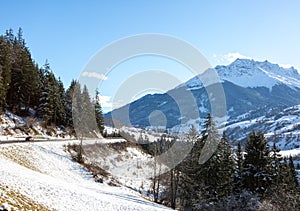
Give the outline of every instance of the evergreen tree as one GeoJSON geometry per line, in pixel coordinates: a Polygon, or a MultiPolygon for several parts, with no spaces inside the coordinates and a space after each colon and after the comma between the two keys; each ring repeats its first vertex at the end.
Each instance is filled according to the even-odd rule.
{"type": "Polygon", "coordinates": [[[77,82],[74,80],[72,80],[70,85],[69,87],[66,91],[66,102],[65,106],[66,118],[66,125],[72,128],[73,126],[72,111],[72,107],[73,103],[72,103],[74,95],[74,92],[76,88],[76,86],[79,86],[78,82],[77,82]]]}
{"type": "Polygon", "coordinates": [[[0,104],[0,113],[6,106],[6,98],[7,92],[9,88],[9,85],[11,81],[11,69],[12,61],[11,54],[12,48],[11,44],[8,39],[8,38],[4,36],[0,36],[0,58],[1,78],[1,83],[0,104]]]}
{"type": "Polygon", "coordinates": [[[66,125],[66,109],[65,111],[66,103],[66,97],[63,83],[62,82],[59,77],[59,79],[57,80],[55,80],[55,84],[57,87],[58,92],[57,99],[57,108],[56,106],[57,119],[56,124],[65,125],[66,125]]]}
{"type": "Polygon", "coordinates": [[[197,172],[199,168],[199,159],[203,146],[202,139],[200,139],[198,132],[194,126],[192,125],[187,135],[186,141],[186,145],[194,145],[190,152],[180,165],[178,169],[182,172],[179,177],[179,183],[178,181],[179,189],[178,195],[180,199],[181,206],[187,209],[192,209],[194,203],[198,198],[198,191],[202,185],[203,181],[197,176],[197,172]]]}
{"type": "Polygon", "coordinates": [[[75,86],[72,103],[72,113],[74,128],[76,130],[77,136],[81,138],[86,137],[93,137],[96,135],[92,132],[95,132],[97,127],[95,117],[95,112],[94,107],[91,101],[90,94],[85,84],[81,93],[80,86],[80,84],[77,85],[79,86],[75,86]]]}
{"type": "Polygon", "coordinates": [[[278,180],[278,184],[276,188],[273,188],[268,197],[268,200],[272,201],[272,204],[276,205],[279,209],[284,210],[299,210],[300,208],[300,197],[299,190],[297,186],[297,179],[295,182],[295,177],[294,177],[292,172],[294,172],[290,170],[293,169],[290,164],[290,162],[288,162],[286,157],[284,157],[282,162],[280,164],[280,168],[278,180]]]}
{"type": "Polygon", "coordinates": [[[15,37],[12,29],[11,28],[8,30],[6,30],[5,37],[8,42],[12,45],[14,41],[15,37]]]}
{"type": "Polygon", "coordinates": [[[258,193],[262,197],[270,187],[271,183],[272,176],[270,172],[271,163],[269,146],[262,133],[258,133],[252,132],[249,137],[249,139],[246,144],[245,153],[245,157],[243,169],[243,184],[245,189],[250,191],[254,193],[258,193]]]}
{"type": "MultiPolygon", "coordinates": [[[[27,116],[36,115],[44,120],[46,124],[56,124],[69,126],[73,126],[72,115],[72,99],[74,83],[66,93],[63,84],[60,79],[56,79],[52,71],[48,62],[40,69],[34,61],[23,37],[23,32],[20,27],[16,36],[15,36],[12,29],[7,30],[5,35],[0,35],[0,113],[7,109],[18,115],[27,116]],[[37,110],[37,113],[29,112],[30,108],[37,110]]],[[[101,132],[103,129],[103,123],[101,107],[98,101],[95,103],[96,111],[88,111],[92,114],[88,117],[95,119],[95,112],[96,114],[97,123],[100,127],[101,132]]],[[[94,131],[96,123],[90,121],[86,121],[94,131]]],[[[93,105],[91,101],[88,105],[93,105]]]]}
{"type": "Polygon", "coordinates": [[[23,77],[22,64],[22,45],[21,47],[14,36],[14,38],[12,44],[12,51],[11,60],[13,61],[11,66],[10,83],[9,90],[8,88],[7,95],[7,100],[8,108],[12,110],[13,113],[20,114],[21,108],[23,106],[22,104],[24,101],[24,96],[22,92],[23,77]]]}
{"type": "Polygon", "coordinates": [[[280,170],[281,166],[282,158],[280,154],[280,149],[275,145],[277,144],[273,143],[273,146],[271,150],[271,166],[270,172],[272,177],[273,189],[272,191],[276,191],[279,190],[280,182],[279,178],[280,176],[280,170]]]}
{"type": "MultiPolygon", "coordinates": [[[[198,198],[201,194],[201,199],[204,195],[205,200],[210,198],[214,200],[217,196],[217,192],[216,187],[219,181],[218,172],[219,163],[220,159],[220,154],[218,151],[219,136],[216,127],[215,123],[211,116],[209,112],[204,123],[204,128],[201,132],[201,145],[202,143],[200,155],[198,159],[198,163],[200,164],[198,168],[197,175],[198,178],[202,178],[202,190],[198,194],[198,198]]],[[[199,199],[196,203],[200,203],[199,199]]]]}
{"type": "Polygon", "coordinates": [[[2,70],[3,72],[2,67],[0,64],[0,115],[3,112],[5,104],[5,100],[6,102],[5,97],[6,96],[5,89],[2,87],[4,86],[3,83],[2,70]]]}
{"type": "Polygon", "coordinates": [[[170,177],[169,184],[169,199],[171,207],[171,208],[175,209],[176,207],[176,200],[178,196],[179,179],[180,171],[179,172],[178,167],[174,167],[176,168],[171,169],[169,173],[169,179],[170,177]]]}
{"type": "Polygon", "coordinates": [[[220,139],[219,134],[218,134],[215,122],[212,118],[209,112],[207,115],[207,117],[204,123],[204,128],[201,132],[201,136],[203,147],[201,150],[201,154],[198,161],[201,164],[205,163],[213,154],[216,150],[220,139]],[[205,142],[205,146],[204,144],[205,142]]]}
{"type": "Polygon", "coordinates": [[[53,103],[52,101],[53,99],[51,95],[51,89],[52,89],[50,76],[51,72],[50,65],[47,60],[43,67],[40,71],[40,78],[41,94],[39,102],[40,104],[38,110],[38,116],[42,118],[45,122],[47,124],[51,123],[51,120],[53,116],[53,103]]]}
{"type": "Polygon", "coordinates": [[[290,176],[291,177],[290,182],[291,190],[295,190],[293,191],[297,192],[299,191],[299,183],[297,173],[295,168],[293,159],[291,155],[289,157],[289,163],[288,161],[289,166],[290,176]]]}
{"type": "Polygon", "coordinates": [[[218,146],[219,138],[215,124],[210,114],[208,114],[204,124],[204,128],[201,133],[201,139],[198,134],[198,133],[193,126],[187,136],[191,141],[190,142],[194,143],[192,150],[180,166],[180,169],[183,173],[180,178],[180,187],[182,187],[180,199],[183,200],[183,206],[187,209],[194,209],[196,205],[198,205],[208,200],[214,200],[218,198],[218,193],[222,197],[229,194],[231,178],[224,182],[219,179],[228,173],[225,166],[220,167],[226,159],[226,163],[231,157],[222,153],[225,152],[225,147],[228,151],[227,139],[225,139],[222,145],[218,146]],[[220,189],[225,188],[224,191],[220,189]],[[221,171],[219,173],[219,167],[221,171]],[[227,184],[230,184],[228,187],[227,184]]]}
{"type": "Polygon", "coordinates": [[[280,166],[280,170],[279,179],[280,189],[277,190],[287,192],[290,190],[290,184],[293,179],[292,179],[290,170],[286,156],[285,158],[284,156],[283,161],[280,166]]]}
{"type": "Polygon", "coordinates": [[[244,160],[243,152],[241,142],[238,142],[237,150],[235,154],[236,154],[236,158],[235,159],[236,165],[234,177],[234,192],[235,194],[239,194],[242,193],[242,174],[243,170],[244,160]]]}
{"type": "MultiPolygon", "coordinates": [[[[22,36],[22,31],[20,28],[19,31],[18,36],[13,38],[12,45],[12,50],[11,59],[12,61],[10,79],[6,75],[6,80],[10,80],[10,85],[7,94],[7,102],[10,109],[14,112],[21,115],[27,115],[30,107],[33,106],[33,100],[36,96],[35,97],[35,92],[38,87],[38,72],[36,67],[32,59],[28,48],[25,43],[25,41],[22,36]]],[[[11,35],[8,35],[10,40],[12,39],[11,35]]]]}
{"type": "Polygon", "coordinates": [[[38,110],[40,103],[40,99],[42,91],[43,85],[42,83],[40,73],[41,75],[41,71],[38,65],[36,64],[34,64],[34,74],[37,76],[35,77],[37,81],[36,82],[34,90],[31,92],[33,92],[30,101],[30,105],[32,109],[38,110]]]}
{"type": "MultiPolygon", "coordinates": [[[[83,131],[81,127],[82,109],[83,111],[82,102],[81,91],[81,87],[79,83],[75,81],[72,81],[71,85],[67,92],[68,94],[68,98],[71,98],[71,107],[72,111],[71,113],[71,117],[68,118],[68,121],[72,121],[73,128],[78,130],[75,131],[78,138],[82,138],[84,134],[83,135],[83,131]]],[[[67,114],[70,115],[70,113],[67,114]]]]}
{"type": "Polygon", "coordinates": [[[40,73],[40,80],[43,82],[41,83],[42,87],[41,90],[40,103],[38,111],[40,117],[42,117],[46,124],[59,124],[63,125],[66,121],[65,108],[64,90],[62,82],[58,81],[55,77],[51,70],[50,65],[47,61],[46,62],[43,68],[40,73]]]}
{"type": "Polygon", "coordinates": [[[216,190],[217,198],[222,199],[228,196],[232,193],[233,189],[233,183],[235,167],[235,162],[233,156],[233,151],[228,139],[227,139],[225,131],[224,131],[222,136],[221,141],[216,152],[216,153],[220,155],[216,157],[218,158],[216,161],[217,168],[216,179],[217,183],[216,186],[216,190]]]}
{"type": "Polygon", "coordinates": [[[101,134],[103,135],[104,126],[104,122],[103,117],[102,108],[100,104],[99,92],[100,91],[96,90],[95,103],[94,102],[95,106],[95,115],[97,127],[98,127],[101,134]]]}
{"type": "Polygon", "coordinates": [[[81,96],[82,102],[82,114],[81,118],[82,122],[81,128],[82,126],[84,131],[85,136],[89,136],[89,134],[91,131],[95,131],[96,128],[92,127],[94,126],[92,121],[95,120],[95,113],[90,96],[89,92],[86,86],[87,85],[84,85],[81,96]]]}

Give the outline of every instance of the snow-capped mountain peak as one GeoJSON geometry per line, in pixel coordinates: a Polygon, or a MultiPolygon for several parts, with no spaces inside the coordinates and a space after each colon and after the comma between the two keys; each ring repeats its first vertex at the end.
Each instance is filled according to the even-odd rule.
{"type": "Polygon", "coordinates": [[[261,62],[256,61],[247,59],[238,59],[227,66],[216,66],[215,68],[220,77],[224,81],[228,81],[238,85],[242,87],[266,87],[270,89],[277,84],[283,84],[293,88],[294,87],[300,87],[300,76],[296,69],[292,68],[285,68],[281,67],[277,64],[274,64],[267,61],[261,62]]]}
{"type": "MultiPolygon", "coordinates": [[[[228,81],[235,84],[245,88],[250,87],[250,88],[259,87],[265,87],[271,90],[274,85],[281,84],[286,85],[292,88],[296,87],[300,88],[300,76],[298,72],[294,67],[286,68],[282,67],[277,64],[270,63],[267,60],[262,62],[252,60],[248,59],[237,59],[232,63],[226,66],[224,65],[219,65],[215,67],[215,69],[219,77],[221,82],[228,81]]],[[[190,90],[199,89],[203,87],[203,83],[201,81],[203,78],[201,74],[189,80],[185,83],[178,86],[177,88],[185,86],[190,90]]]]}

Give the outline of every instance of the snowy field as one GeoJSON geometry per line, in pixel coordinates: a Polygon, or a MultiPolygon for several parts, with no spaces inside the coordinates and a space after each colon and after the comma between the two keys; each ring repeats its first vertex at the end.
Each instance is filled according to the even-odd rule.
{"type": "Polygon", "coordinates": [[[65,146],[70,142],[45,142],[43,143],[24,143],[0,145],[0,185],[12,189],[42,205],[52,210],[146,210],[169,210],[168,208],[151,202],[143,198],[136,192],[124,187],[116,187],[110,186],[106,183],[96,183],[90,173],[83,167],[72,160],[69,154],[65,152],[65,146]]]}
{"type": "Polygon", "coordinates": [[[299,156],[300,154],[300,148],[296,148],[298,149],[284,150],[280,151],[280,153],[283,157],[287,157],[291,156],[295,157],[293,156],[299,156]]]}

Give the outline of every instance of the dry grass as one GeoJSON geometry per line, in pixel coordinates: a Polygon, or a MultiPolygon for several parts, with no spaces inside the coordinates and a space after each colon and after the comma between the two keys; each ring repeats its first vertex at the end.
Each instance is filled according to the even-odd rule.
{"type": "Polygon", "coordinates": [[[34,162],[35,159],[32,156],[33,151],[30,146],[20,146],[16,145],[14,146],[4,147],[0,147],[0,153],[8,159],[18,164],[35,171],[42,173],[36,166],[36,165],[34,162]]]}
{"type": "Polygon", "coordinates": [[[47,211],[52,210],[43,205],[39,204],[33,200],[14,190],[8,187],[1,184],[0,185],[0,205],[7,203],[11,208],[11,210],[32,210],[47,211]]]}
{"type": "MultiPolygon", "coordinates": [[[[11,188],[2,184],[0,184],[0,205],[6,203],[14,210],[52,210],[45,206],[40,204],[11,188]]],[[[35,171],[40,172],[41,172],[36,166],[36,165],[32,156],[31,156],[33,152],[32,148],[29,146],[23,146],[13,145],[15,146],[10,146],[0,147],[0,154],[10,160],[18,164],[35,171]]]]}

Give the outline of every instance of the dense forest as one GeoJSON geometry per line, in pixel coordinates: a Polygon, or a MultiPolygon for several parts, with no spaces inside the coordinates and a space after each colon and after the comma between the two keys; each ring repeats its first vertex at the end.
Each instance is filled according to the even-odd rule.
{"type": "MultiPolygon", "coordinates": [[[[103,131],[102,111],[99,101],[99,94],[97,90],[89,90],[95,92],[92,99],[89,92],[85,86],[81,87],[77,81],[73,80],[68,89],[65,90],[64,85],[60,79],[55,77],[47,60],[43,66],[41,67],[34,61],[23,37],[22,29],[20,27],[16,36],[11,29],[7,30],[5,34],[0,36],[0,114],[8,110],[20,116],[29,116],[38,118],[43,121],[47,125],[58,125],[73,128],[72,109],[74,106],[72,103],[75,92],[81,100],[75,103],[80,103],[86,107],[76,105],[76,108],[81,108],[82,110],[89,111],[93,110],[96,120],[101,132],[103,131]]],[[[78,111],[80,114],[82,111],[78,111]]]]}
{"type": "MultiPolygon", "coordinates": [[[[212,117],[208,114],[202,130],[200,133],[192,126],[181,145],[177,143],[177,148],[173,148],[177,137],[167,138],[165,133],[158,141],[146,144],[147,140],[138,141],[147,153],[155,156],[167,151],[176,155],[185,147],[190,144],[191,148],[190,152],[183,161],[166,173],[152,178],[152,188],[151,193],[155,202],[166,204],[174,209],[187,210],[300,210],[300,189],[296,168],[291,156],[287,158],[280,155],[280,149],[275,145],[269,146],[267,141],[262,133],[258,132],[253,132],[248,136],[248,140],[244,147],[239,141],[237,146],[233,147],[232,143],[238,143],[233,140],[228,140],[225,133],[220,137],[212,117]],[[212,152],[212,156],[204,163],[200,162],[199,158],[206,153],[210,154],[208,151],[203,151],[205,145],[213,142],[217,142],[217,146],[216,150],[212,152]]],[[[169,165],[169,163],[156,162],[154,171],[159,171],[161,165],[169,165]]],[[[208,147],[206,150],[212,149],[214,147],[208,147]]]]}

